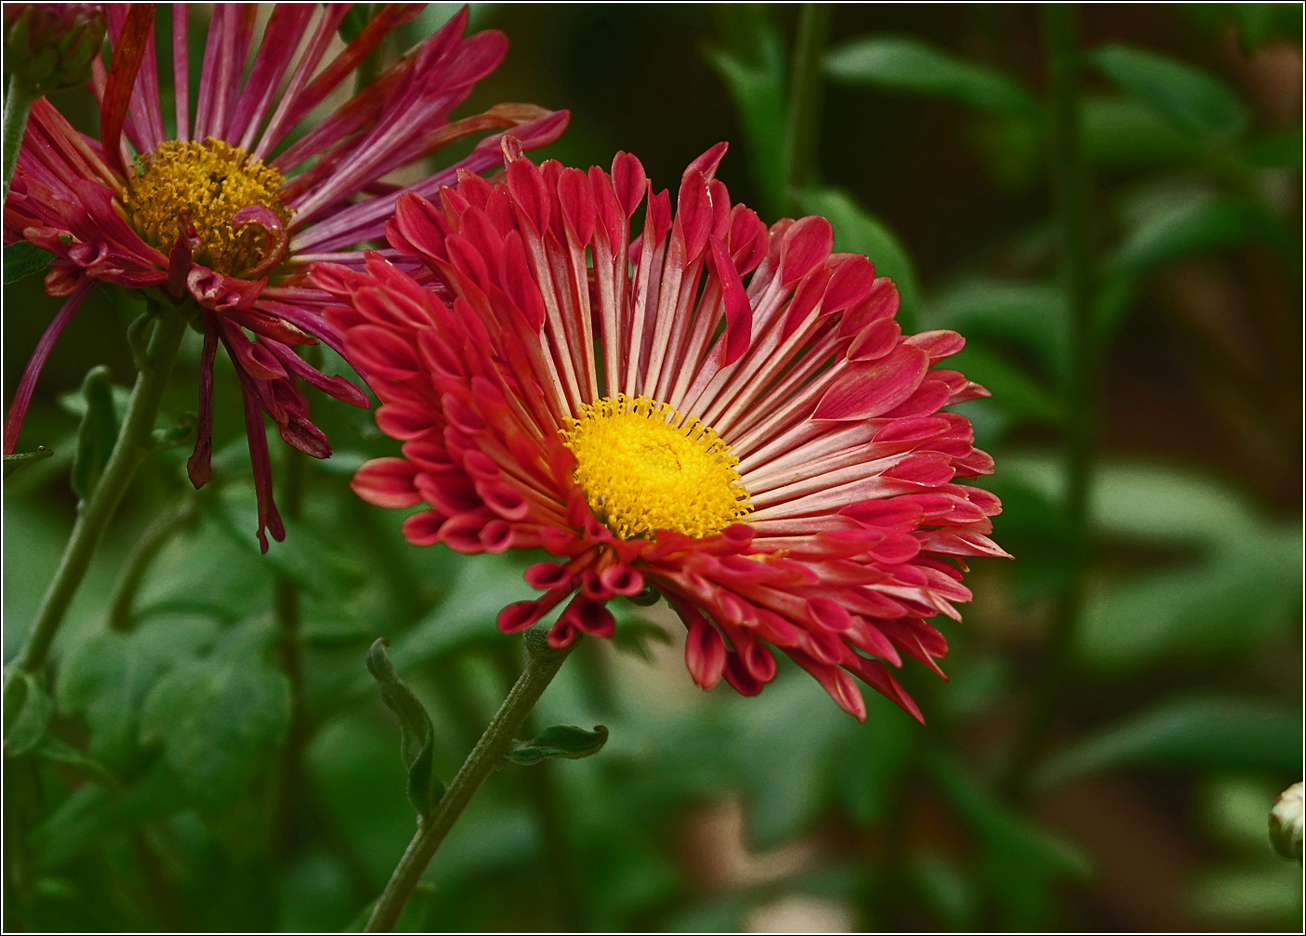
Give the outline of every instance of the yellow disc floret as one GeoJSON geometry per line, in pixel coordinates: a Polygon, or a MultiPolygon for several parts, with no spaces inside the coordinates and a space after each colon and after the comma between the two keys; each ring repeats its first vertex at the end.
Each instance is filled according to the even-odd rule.
{"type": "Polygon", "coordinates": [[[577,458],[575,477],[596,516],[621,538],[647,537],[661,529],[696,537],[706,537],[720,532],[751,511],[749,496],[735,467],[739,460],[726,443],[696,417],[682,418],[673,407],[644,396],[633,398],[620,394],[580,407],[580,413],[563,433],[564,442],[577,458]]]}
{"type": "Polygon", "coordinates": [[[244,150],[211,137],[204,142],[168,140],[140,160],[130,178],[122,201],[130,222],[145,240],[168,254],[178,237],[178,216],[185,210],[202,243],[192,259],[221,273],[237,275],[269,266],[267,231],[257,224],[233,225],[230,218],[248,205],[263,205],[278,215],[284,228],[290,224],[291,211],[283,205],[279,192],[285,180],[281,174],[244,150]]]}

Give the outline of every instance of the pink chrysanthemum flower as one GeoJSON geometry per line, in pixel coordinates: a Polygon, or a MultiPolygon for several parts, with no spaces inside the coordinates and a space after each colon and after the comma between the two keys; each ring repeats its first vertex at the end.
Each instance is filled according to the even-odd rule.
{"type": "Polygon", "coordinates": [[[312,279],[348,304],[325,312],[381,400],[377,425],[403,443],[403,457],[374,459],[357,471],[353,489],[372,504],[396,508],[426,504],[403,524],[408,541],[470,552],[542,547],[561,559],[530,566],[525,577],[544,597],[507,606],[497,620],[505,633],[525,628],[567,600],[548,637],[558,647],[582,632],[608,636],[615,626],[607,601],[652,587],[665,596],[687,627],[686,662],[695,682],[707,689],[723,678],[742,694],[755,694],[776,674],[775,647],[813,674],[841,706],[862,720],[867,712],[855,675],[920,719],[919,709],[885,667],[911,655],[937,671],[947,642],[926,620],[972,597],[961,582],[965,557],[1006,554],[987,537],[1000,502],[990,493],[955,481],[991,471],[992,459],[975,448],[968,419],[940,408],[987,393],[956,371],[930,368],[964,344],[956,333],[939,331],[904,337],[896,321],[897,289],[862,256],[832,253],[832,226],[822,217],[783,220],[768,228],[714,177],[725,143],[694,160],[682,177],[674,219],[666,190],[653,195],[638,159],[618,153],[610,172],[532,164],[508,138],[506,183],[465,174],[434,203],[414,194],[401,197],[387,234],[401,257],[420,259],[440,283],[432,290],[380,255],[371,255],[365,271],[320,264],[312,279]],[[648,192],[641,235],[631,244],[631,220],[648,192]]]}
{"type": "MultiPolygon", "coordinates": [[[[216,4],[210,24],[193,118],[188,93],[187,4],[174,5],[170,60],[175,92],[175,139],[166,137],[155,60],[154,5],[107,5],[113,67],[94,59],[91,86],[101,106],[100,140],[81,135],[43,98],[34,105],[3,217],[6,244],[23,238],[56,255],[45,282],[49,295],[67,298],[30,360],[6,420],[3,451],[11,454],[39,371],[59,335],[97,280],[143,290],[194,311],[203,333],[198,440],[187,469],[197,488],[210,478],[213,365],[218,344],[224,345],[241,381],[249,444],[259,502],[259,539],[266,552],[268,530],[279,541],[285,534],[272,497],[270,466],[261,413],[270,415],[285,442],[317,458],[331,454],[326,438],[312,422],[298,379],[357,406],[368,406],[366,394],[344,378],[324,375],[301,359],[294,348],[320,341],[340,352],[342,342],[320,314],[329,297],[306,281],[310,263],[326,259],[362,269],[363,255],[356,245],[381,237],[400,191],[382,178],[467,134],[510,127],[532,147],[555,140],[567,124],[567,113],[508,103],[450,124],[447,116],[502,59],[508,42],[500,32],[488,31],[464,38],[465,9],[341,107],[291,143],[287,137],[350,74],[392,29],[416,17],[422,4],[386,4],[342,52],[326,56],[349,5],[284,4],[276,6],[246,69],[256,24],[256,4],[216,4]]],[[[486,138],[460,163],[403,191],[431,196],[462,169],[478,172],[500,163],[501,134],[486,138]]],[[[420,265],[382,251],[421,276],[420,265]]]]}

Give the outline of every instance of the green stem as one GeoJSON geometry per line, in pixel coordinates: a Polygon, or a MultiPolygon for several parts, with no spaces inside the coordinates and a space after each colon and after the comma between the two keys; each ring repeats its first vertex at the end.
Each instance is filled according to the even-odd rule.
{"type": "MultiPolygon", "coordinates": [[[[301,647],[301,606],[299,589],[296,583],[284,574],[277,574],[274,584],[274,606],[279,627],[278,646],[279,663],[289,682],[291,706],[290,725],[282,752],[276,820],[274,832],[278,852],[284,859],[293,849],[295,820],[304,787],[302,755],[309,736],[304,694],[304,677],[301,647]]],[[[282,472],[281,510],[288,519],[297,520],[301,512],[307,456],[294,449],[288,449],[282,472]]]]}
{"type": "Polygon", "coordinates": [[[829,3],[805,3],[802,8],[790,80],[789,118],[787,123],[784,153],[785,177],[785,198],[789,212],[797,211],[796,193],[811,182],[815,168],[819,122],[822,55],[830,27],[831,13],[829,3]]]}
{"type": "Polygon", "coordinates": [[[1031,703],[1030,714],[1016,746],[1011,772],[1013,792],[1022,796],[1034,753],[1053,722],[1063,683],[1070,666],[1077,626],[1083,606],[1084,576],[1089,554],[1089,494],[1095,419],[1093,378],[1097,357],[1092,322],[1094,288],[1090,250],[1091,225],[1087,174],[1079,137],[1079,54],[1075,40],[1074,6],[1067,4],[1047,4],[1042,8],[1050,79],[1049,144],[1050,170],[1056,228],[1061,247],[1063,287],[1070,320],[1070,367],[1066,385],[1065,468],[1066,477],[1065,506],[1071,541],[1079,546],[1071,576],[1056,600],[1045,653],[1045,663],[1031,703]]]}
{"type": "Polygon", "coordinates": [[[90,497],[79,504],[77,519],[55,575],[46,592],[27,637],[17,665],[24,671],[35,672],[42,666],[54,636],[74,595],[84,576],[95,549],[151,442],[151,435],[167,381],[187,326],[181,315],[169,308],[160,308],[155,328],[135,384],[118,438],[101,477],[90,497]]]}
{"type": "Polygon", "coordinates": [[[544,629],[531,629],[524,633],[527,656],[526,666],[505,700],[431,814],[419,820],[419,828],[388,882],[365,928],[365,932],[390,932],[399,916],[434,854],[474,794],[493,771],[501,765],[513,739],[575,645],[559,650],[549,647],[544,629]]]}
{"type": "Polygon", "coordinates": [[[109,624],[111,630],[121,633],[130,632],[133,622],[132,615],[134,600],[146,573],[164,545],[175,535],[196,520],[199,514],[198,498],[193,492],[187,492],[171,507],[156,518],[136,542],[119,578],[111,604],[109,624]]]}
{"type": "Polygon", "coordinates": [[[4,102],[2,137],[3,161],[3,195],[6,199],[18,159],[31,106],[40,96],[35,83],[28,77],[15,73],[10,79],[4,102]]]}

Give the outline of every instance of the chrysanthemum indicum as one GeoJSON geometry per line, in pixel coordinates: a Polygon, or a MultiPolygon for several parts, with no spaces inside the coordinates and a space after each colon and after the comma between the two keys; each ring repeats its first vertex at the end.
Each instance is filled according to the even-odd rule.
{"type": "Polygon", "coordinates": [[[971,597],[961,582],[965,556],[1006,555],[987,535],[1000,506],[993,494],[955,481],[991,471],[992,460],[975,446],[968,420],[941,407],[987,393],[958,372],[930,366],[963,347],[960,336],[944,330],[903,337],[896,321],[897,291],[863,256],[832,253],[832,226],[822,217],[782,220],[768,228],[714,177],[724,143],[692,162],[682,177],[674,218],[666,190],[653,195],[638,159],[622,152],[609,172],[533,164],[509,137],[506,181],[496,185],[466,173],[434,201],[402,195],[387,235],[400,257],[420,259],[439,284],[431,289],[379,254],[363,270],[319,264],[312,280],[348,304],[325,312],[381,399],[377,425],[403,443],[403,457],[378,458],[357,471],[353,489],[372,504],[396,508],[427,505],[403,524],[408,541],[470,552],[542,547],[560,559],[530,566],[525,579],[545,595],[504,608],[497,623],[507,633],[524,628],[567,601],[548,636],[555,646],[615,628],[608,600],[656,588],[687,625],[686,663],[695,682],[707,689],[723,678],[744,695],[758,692],[776,674],[775,647],[813,674],[844,709],[866,718],[857,676],[919,718],[919,709],[885,667],[911,655],[935,670],[947,642],[926,620],[971,597]],[[631,243],[631,219],[643,202],[643,233],[631,243]]]}
{"type": "MultiPolygon", "coordinates": [[[[510,127],[532,147],[554,140],[566,125],[568,114],[508,103],[450,124],[447,116],[502,59],[508,42],[493,30],[464,38],[465,10],[292,143],[289,134],[372,52],[391,29],[416,17],[421,4],[386,4],[342,51],[327,54],[349,5],[277,4],[253,53],[257,4],[215,4],[192,116],[188,89],[187,4],[172,6],[171,62],[175,100],[172,137],[165,127],[154,54],[154,5],[112,5],[106,10],[114,52],[110,70],[96,57],[90,84],[101,106],[100,140],[82,135],[44,98],[34,104],[4,215],[5,242],[25,239],[57,256],[45,281],[49,295],[69,298],[36,348],[5,422],[4,451],[12,453],[35,381],[50,349],[96,280],[145,291],[194,315],[203,332],[198,443],[187,468],[197,488],[210,477],[213,362],[219,342],[225,347],[242,384],[248,438],[258,494],[260,542],[285,536],[272,497],[269,459],[261,413],[269,414],[286,443],[319,459],[331,454],[326,438],[311,421],[298,379],[357,406],[368,406],[366,394],[344,378],[324,375],[304,361],[294,348],[320,341],[340,351],[341,341],[320,314],[329,297],[306,281],[310,263],[326,259],[362,269],[361,244],[382,236],[400,191],[382,178],[467,134],[510,127]]],[[[499,135],[486,138],[458,165],[403,190],[432,196],[461,169],[480,172],[500,162],[499,135]]],[[[385,251],[402,267],[408,261],[393,251],[385,251]]]]}

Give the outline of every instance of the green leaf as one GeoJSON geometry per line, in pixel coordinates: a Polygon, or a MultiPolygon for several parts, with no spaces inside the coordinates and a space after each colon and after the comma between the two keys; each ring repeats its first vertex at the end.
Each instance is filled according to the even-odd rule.
{"type": "Polygon", "coordinates": [[[916,38],[889,36],[867,36],[852,40],[828,52],[824,60],[824,72],[832,80],[847,84],[869,85],[910,93],[950,98],[973,107],[1019,116],[1038,117],[1039,106],[1033,97],[1013,78],[988,66],[959,60],[940,49],[916,38]]]}
{"type": "Polygon", "coordinates": [[[889,276],[894,280],[900,295],[899,320],[904,323],[904,331],[914,327],[920,308],[920,291],[914,266],[907,252],[895,234],[879,219],[859,204],[852,194],[842,189],[826,187],[806,189],[798,194],[798,201],[803,211],[824,216],[832,223],[834,231],[834,250],[864,254],[874,263],[877,276],[889,276]]]}
{"type": "Polygon", "coordinates": [[[532,765],[549,758],[581,759],[598,753],[607,741],[609,733],[605,726],[597,725],[592,732],[574,726],[556,725],[548,728],[528,742],[514,740],[510,749],[505,756],[506,760],[519,765],[532,765]]]}
{"type": "Polygon", "coordinates": [[[1244,148],[1244,157],[1250,165],[1260,168],[1271,168],[1294,169],[1300,172],[1303,166],[1303,129],[1298,127],[1248,141],[1244,148]]]}
{"type": "Polygon", "coordinates": [[[27,275],[45,270],[54,258],[53,254],[43,250],[26,241],[19,241],[3,247],[3,283],[8,285],[27,275]]]}
{"type": "Polygon", "coordinates": [[[354,5],[345,15],[341,21],[337,31],[342,40],[347,44],[353,41],[366,26],[372,17],[371,8],[373,4],[360,3],[354,5]]]}
{"type": "Polygon", "coordinates": [[[71,477],[72,490],[82,499],[88,498],[94,490],[108,461],[118,437],[119,423],[115,412],[113,391],[107,367],[99,366],[88,372],[82,384],[82,395],[86,403],[86,408],[78,433],[78,440],[71,477]]]}
{"type": "Polygon", "coordinates": [[[769,213],[778,213],[784,203],[785,170],[783,129],[787,124],[787,69],[778,34],[763,10],[750,9],[732,10],[738,17],[746,18],[750,27],[748,58],[709,46],[703,48],[702,55],[726,85],[740,118],[748,148],[751,170],[769,213]]]}
{"type": "Polygon", "coordinates": [[[1064,878],[1086,879],[1090,870],[1087,859],[1075,848],[1000,802],[971,779],[950,755],[934,750],[927,759],[931,775],[944,796],[957,812],[979,842],[985,889],[1001,907],[1004,928],[1015,930],[1041,930],[1049,925],[1056,908],[1054,889],[1057,881],[1064,878]]]}
{"type": "Polygon", "coordinates": [[[54,735],[47,733],[35,747],[32,752],[37,758],[59,763],[71,768],[86,778],[110,789],[115,789],[119,786],[116,780],[103,764],[54,735]]]}
{"type": "Polygon", "coordinates": [[[90,750],[98,758],[116,766],[125,763],[138,746],[141,713],[146,697],[170,664],[162,653],[146,653],[141,634],[101,633],[77,644],[64,660],[59,672],[57,690],[61,708],[84,719],[90,732],[90,750]]]}
{"type": "Polygon", "coordinates": [[[54,454],[53,450],[39,445],[36,450],[32,452],[11,454],[3,456],[3,475],[6,479],[15,471],[27,464],[49,458],[54,454]]]}
{"type": "Polygon", "coordinates": [[[398,676],[385,651],[388,641],[379,637],[372,645],[366,656],[366,666],[378,685],[383,702],[399,719],[401,730],[401,758],[407,771],[407,796],[419,816],[426,816],[434,809],[445,791],[444,784],[434,775],[432,761],[433,726],[424,706],[398,676]]]}
{"type": "Polygon", "coordinates": [[[1118,44],[1109,44],[1096,49],[1088,55],[1090,60],[1111,81],[1165,118],[1183,132],[1199,134],[1212,139],[1228,139],[1241,133],[1249,123],[1249,114],[1239,98],[1222,82],[1208,73],[1165,56],[1118,44]]]}
{"type": "Polygon", "coordinates": [[[1085,157],[1092,165],[1129,168],[1192,161],[1201,157],[1203,148],[1195,137],[1182,131],[1151,108],[1133,98],[1114,95],[1088,95],[1081,103],[1080,126],[1085,157]]]}
{"type": "Polygon", "coordinates": [[[39,677],[24,670],[16,669],[9,674],[4,690],[4,748],[7,756],[18,757],[34,749],[42,741],[54,711],[54,702],[43,687],[39,677]]]}
{"type": "Polygon", "coordinates": [[[1064,379],[1069,365],[1069,325],[1062,288],[1052,284],[977,277],[962,280],[936,295],[922,319],[929,327],[957,330],[971,342],[977,339],[991,339],[1016,345],[1033,354],[1046,376],[1064,379]]]}
{"type": "Polygon", "coordinates": [[[264,760],[282,742],[290,722],[290,686],[284,674],[266,665],[262,641],[249,625],[224,639],[224,643],[206,658],[185,662],[159,680],[146,699],[141,720],[142,744],[162,743],[165,761],[198,806],[219,813],[231,805],[254,777],[264,760]]]}
{"type": "Polygon", "coordinates": [[[1050,759],[1036,773],[1036,785],[1046,790],[1080,776],[1119,767],[1181,767],[1186,768],[1278,771],[1290,775],[1299,770],[1302,756],[1302,720],[1299,712],[1242,699],[1207,696],[1173,699],[1131,716],[1090,736],[1050,759]]]}
{"type": "Polygon", "coordinates": [[[1165,656],[1216,656],[1244,651],[1269,634],[1280,631],[1298,616],[1301,606],[1300,573],[1302,557],[1300,526],[1270,523],[1224,485],[1191,472],[1154,466],[1108,464],[1097,469],[1089,507],[1097,533],[1126,543],[1171,549],[1174,558],[1097,585],[1089,593],[1076,648],[1083,661],[1099,671],[1119,673],[1144,667],[1165,656]]]}

